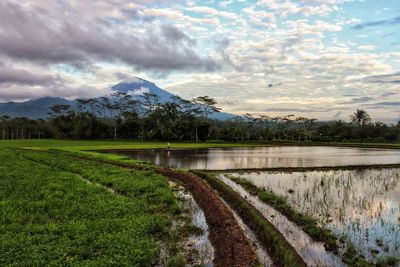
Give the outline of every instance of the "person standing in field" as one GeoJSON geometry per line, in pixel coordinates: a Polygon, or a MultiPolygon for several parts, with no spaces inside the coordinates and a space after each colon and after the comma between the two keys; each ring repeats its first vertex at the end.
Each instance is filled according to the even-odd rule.
{"type": "Polygon", "coordinates": [[[170,143],[168,141],[167,146],[168,150],[170,150],[170,143]]]}

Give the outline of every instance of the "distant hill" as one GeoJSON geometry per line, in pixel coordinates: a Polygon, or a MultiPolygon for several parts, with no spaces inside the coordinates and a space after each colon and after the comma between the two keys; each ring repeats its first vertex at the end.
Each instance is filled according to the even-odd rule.
{"type": "Polygon", "coordinates": [[[0,103],[0,115],[2,116],[6,115],[12,117],[25,117],[35,119],[45,118],[49,116],[48,114],[51,110],[49,108],[55,105],[71,105],[71,106],[75,105],[75,102],[63,98],[55,97],[44,97],[38,99],[30,100],[23,102],[16,102],[0,103]]]}
{"type": "MultiPolygon", "coordinates": [[[[0,103],[0,116],[6,115],[12,117],[25,117],[33,119],[45,118],[49,117],[50,107],[57,105],[69,105],[74,106],[76,101],[57,97],[45,97],[23,102],[16,102],[0,103]]],[[[162,103],[169,102],[174,95],[160,88],[150,81],[135,77],[129,81],[125,81],[111,87],[112,91],[117,92],[117,91],[132,94],[135,98],[139,99],[139,96],[144,93],[151,93],[157,95],[162,103]]],[[[234,117],[234,115],[221,112],[212,114],[210,118],[221,120],[226,120],[234,117]]]]}

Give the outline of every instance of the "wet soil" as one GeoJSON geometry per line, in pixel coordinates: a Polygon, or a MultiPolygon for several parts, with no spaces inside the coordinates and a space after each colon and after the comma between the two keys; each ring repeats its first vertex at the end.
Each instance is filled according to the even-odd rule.
{"type": "Polygon", "coordinates": [[[245,235],[236,221],[232,213],[224,204],[210,187],[198,177],[187,173],[181,173],[168,169],[160,169],[156,172],[180,182],[189,190],[198,204],[202,209],[206,217],[207,222],[210,228],[210,239],[215,249],[215,253],[214,266],[251,266],[255,264],[256,260],[255,254],[245,235]]]}

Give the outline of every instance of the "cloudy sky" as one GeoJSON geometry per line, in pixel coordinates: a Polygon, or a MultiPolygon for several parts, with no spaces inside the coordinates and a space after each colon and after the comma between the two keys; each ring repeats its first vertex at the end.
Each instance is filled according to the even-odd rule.
{"type": "Polygon", "coordinates": [[[400,117],[400,6],[398,0],[228,0],[224,1],[202,0],[193,1],[121,0],[92,1],[88,0],[0,0],[0,102],[17,101],[45,96],[60,96],[69,98],[105,95],[113,84],[136,76],[152,81],[171,92],[189,99],[201,95],[208,95],[215,98],[224,111],[239,114],[248,112],[258,114],[294,114],[323,119],[346,119],[357,108],[366,109],[374,119],[389,122],[397,121],[400,117]]]}

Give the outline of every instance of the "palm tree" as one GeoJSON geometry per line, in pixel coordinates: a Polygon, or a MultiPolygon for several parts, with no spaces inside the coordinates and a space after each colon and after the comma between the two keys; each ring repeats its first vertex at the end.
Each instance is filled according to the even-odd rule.
{"type": "Polygon", "coordinates": [[[371,119],[369,115],[366,111],[359,109],[357,109],[350,117],[352,123],[356,123],[359,125],[364,125],[368,124],[371,120],[371,119]]]}

